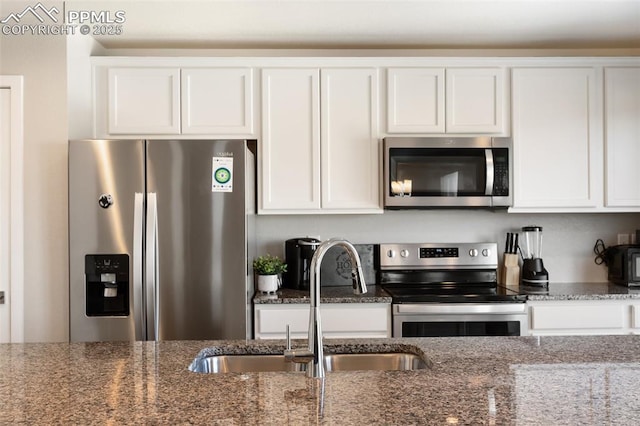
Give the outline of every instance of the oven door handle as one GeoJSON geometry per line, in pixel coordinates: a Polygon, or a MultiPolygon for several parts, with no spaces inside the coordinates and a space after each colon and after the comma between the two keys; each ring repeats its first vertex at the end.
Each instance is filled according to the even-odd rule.
{"type": "Polygon", "coordinates": [[[494,167],[494,163],[493,152],[491,149],[485,149],[486,171],[486,178],[485,195],[489,196],[493,195],[494,175],[495,175],[494,167]]]}
{"type": "Polygon", "coordinates": [[[457,303],[453,304],[441,303],[421,303],[419,304],[393,304],[393,314],[511,314],[526,313],[526,303],[457,303]]]}

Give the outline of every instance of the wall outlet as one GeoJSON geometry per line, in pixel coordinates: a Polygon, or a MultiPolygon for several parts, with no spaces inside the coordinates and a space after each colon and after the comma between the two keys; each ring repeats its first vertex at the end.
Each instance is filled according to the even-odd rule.
{"type": "Polygon", "coordinates": [[[622,233],[624,234],[618,234],[617,237],[617,244],[619,245],[623,245],[630,244],[630,234],[626,234],[622,233]]]}

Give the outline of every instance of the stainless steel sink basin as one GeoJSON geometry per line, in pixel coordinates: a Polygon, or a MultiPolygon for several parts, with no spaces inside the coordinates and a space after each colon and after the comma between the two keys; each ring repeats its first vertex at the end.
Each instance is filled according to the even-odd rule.
{"type": "MultiPolygon", "coordinates": [[[[285,361],[284,355],[262,354],[258,355],[252,354],[241,354],[239,355],[216,355],[196,358],[189,367],[189,371],[203,373],[230,373],[306,371],[307,365],[285,361]]],[[[419,356],[411,353],[349,353],[345,354],[328,354],[324,356],[326,370],[329,372],[342,371],[375,370],[414,370],[430,368],[427,362],[419,356]]]]}

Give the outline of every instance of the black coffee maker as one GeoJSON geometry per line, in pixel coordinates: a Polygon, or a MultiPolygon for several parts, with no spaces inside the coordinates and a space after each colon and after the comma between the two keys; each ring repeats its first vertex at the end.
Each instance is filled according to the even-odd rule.
{"type": "Polygon", "coordinates": [[[321,242],[319,239],[307,237],[289,239],[285,241],[285,255],[287,266],[287,270],[283,275],[283,286],[287,288],[303,290],[308,290],[310,285],[310,264],[315,251],[321,242]]]}

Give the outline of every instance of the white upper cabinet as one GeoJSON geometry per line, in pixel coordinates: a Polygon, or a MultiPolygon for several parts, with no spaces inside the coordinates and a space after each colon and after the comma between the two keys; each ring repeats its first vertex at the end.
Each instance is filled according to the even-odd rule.
{"type": "MultiPolygon", "coordinates": [[[[223,66],[183,67],[177,61],[163,60],[163,66],[153,66],[153,59],[148,65],[120,65],[116,59],[113,64],[95,66],[95,137],[104,137],[129,135],[134,136],[152,135],[157,137],[184,135],[223,138],[255,138],[256,115],[253,67],[227,67],[223,66]],[[176,68],[169,65],[176,62],[176,68]]],[[[136,59],[136,64],[145,62],[136,59]]]]}
{"type": "Polygon", "coordinates": [[[451,68],[446,70],[446,131],[452,133],[502,133],[505,129],[505,82],[503,70],[494,68],[451,68]]]}
{"type": "Polygon", "coordinates": [[[262,136],[260,142],[259,174],[260,178],[259,212],[271,214],[302,213],[377,213],[382,211],[379,188],[378,89],[377,69],[373,68],[267,68],[262,70],[262,136]]]}
{"type": "Polygon", "coordinates": [[[320,71],[316,68],[288,68],[284,69],[262,69],[262,135],[259,145],[260,207],[262,211],[285,211],[303,209],[320,209],[320,104],[319,100],[320,86],[320,71]]]}
{"type": "Polygon", "coordinates": [[[247,136],[253,134],[254,118],[253,85],[253,72],[251,68],[188,68],[182,70],[182,134],[219,134],[247,136]]]}
{"type": "Polygon", "coordinates": [[[373,68],[357,68],[353,69],[322,69],[321,74],[321,147],[322,194],[322,207],[326,209],[373,211],[381,208],[379,176],[380,163],[379,158],[378,119],[378,85],[377,70],[373,68]]]}
{"type": "Polygon", "coordinates": [[[108,133],[113,135],[130,134],[176,134],[180,132],[180,70],[176,68],[109,68],[108,73],[108,133]]]}
{"type": "Polygon", "coordinates": [[[445,74],[444,69],[434,68],[390,68],[387,73],[387,88],[388,92],[387,113],[387,133],[445,133],[445,119],[444,84],[445,74]]]}
{"type": "Polygon", "coordinates": [[[600,93],[597,89],[595,69],[590,67],[569,68],[516,68],[512,70],[513,87],[512,126],[514,145],[514,208],[557,208],[564,209],[597,207],[602,205],[603,156],[601,131],[602,113],[600,93]]]}
{"type": "Polygon", "coordinates": [[[388,68],[387,73],[387,132],[391,134],[398,133],[412,133],[507,134],[506,82],[504,68],[388,68]]]}
{"type": "Polygon", "coordinates": [[[609,207],[640,207],[640,168],[638,164],[640,157],[640,67],[614,68],[605,68],[605,138],[606,160],[606,192],[605,205],[609,207]]]}

